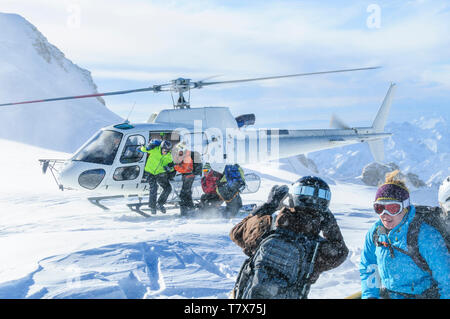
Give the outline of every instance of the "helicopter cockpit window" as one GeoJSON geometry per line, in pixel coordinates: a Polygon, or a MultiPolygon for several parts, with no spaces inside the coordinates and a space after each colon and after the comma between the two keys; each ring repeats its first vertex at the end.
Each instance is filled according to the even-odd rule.
{"type": "Polygon", "coordinates": [[[119,132],[115,131],[107,130],[99,131],[90,141],[90,142],[76,154],[74,156],[72,160],[76,161],[80,161],[99,164],[112,165],[120,144],[123,134],[119,132]]]}
{"type": "Polygon", "coordinates": [[[145,138],[141,135],[132,135],[130,136],[129,136],[124,147],[122,154],[120,158],[120,161],[122,164],[133,163],[140,161],[143,157],[144,153],[138,151],[138,147],[142,145],[145,145],[145,138]]]}

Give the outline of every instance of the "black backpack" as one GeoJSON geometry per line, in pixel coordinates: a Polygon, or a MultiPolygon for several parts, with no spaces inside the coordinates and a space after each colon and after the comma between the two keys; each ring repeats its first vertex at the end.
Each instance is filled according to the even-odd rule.
{"type": "MultiPolygon", "coordinates": [[[[422,224],[425,223],[439,231],[445,242],[448,250],[450,251],[450,241],[449,226],[440,215],[441,211],[439,207],[421,206],[415,206],[416,213],[410,224],[409,224],[407,236],[407,251],[393,245],[389,246],[411,257],[418,267],[427,272],[431,275],[431,270],[425,259],[421,255],[419,250],[418,239],[422,224]]],[[[374,232],[373,240],[376,245],[379,245],[378,240],[379,235],[377,231],[374,232]]]]}
{"type": "Polygon", "coordinates": [[[293,232],[286,229],[278,228],[267,233],[263,238],[254,254],[244,262],[241,268],[233,291],[235,299],[297,299],[306,298],[309,292],[310,284],[309,280],[312,273],[318,246],[319,246],[319,240],[313,240],[301,234],[293,232]]]}

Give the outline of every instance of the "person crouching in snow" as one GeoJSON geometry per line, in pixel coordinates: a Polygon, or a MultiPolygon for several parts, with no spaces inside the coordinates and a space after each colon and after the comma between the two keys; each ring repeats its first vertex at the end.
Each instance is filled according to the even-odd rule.
{"type": "Polygon", "coordinates": [[[319,277],[322,272],[335,268],[344,262],[349,253],[338,225],[333,215],[328,208],[331,197],[331,193],[327,183],[318,177],[312,176],[305,176],[292,185],[290,189],[285,185],[273,187],[266,203],[256,208],[253,213],[245,218],[230,231],[230,237],[244,252],[249,257],[242,266],[232,293],[233,299],[306,299],[311,286],[319,277]],[[289,207],[283,207],[277,214],[273,214],[278,210],[285,196],[289,196],[289,207]]]}
{"type": "Polygon", "coordinates": [[[399,171],[397,170],[386,175],[385,183],[378,188],[373,207],[379,218],[367,233],[360,261],[360,274],[362,286],[362,299],[374,298],[409,299],[420,298],[434,299],[441,298],[446,299],[450,298],[450,257],[448,247],[448,233],[442,226],[442,220],[432,214],[422,213],[415,208],[410,202],[410,195],[405,183],[398,178],[399,171]]]}
{"type": "Polygon", "coordinates": [[[240,209],[243,205],[242,200],[240,193],[245,187],[245,180],[244,173],[241,167],[237,164],[227,164],[225,167],[221,178],[217,185],[216,191],[220,198],[222,200],[226,203],[226,207],[223,213],[223,218],[233,218],[238,213],[240,209]]]}
{"type": "Polygon", "coordinates": [[[217,193],[217,184],[223,176],[221,173],[216,171],[212,169],[209,163],[205,163],[203,167],[203,176],[201,179],[201,183],[204,194],[201,195],[200,202],[200,210],[204,212],[207,211],[217,209],[221,205],[223,201],[217,193]]]}

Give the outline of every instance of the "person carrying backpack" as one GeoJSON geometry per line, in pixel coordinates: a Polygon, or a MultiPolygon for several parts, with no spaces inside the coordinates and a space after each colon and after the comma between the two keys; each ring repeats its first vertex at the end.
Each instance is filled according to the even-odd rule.
{"type": "Polygon", "coordinates": [[[166,140],[160,142],[157,140],[152,140],[147,147],[143,146],[139,149],[141,152],[148,153],[147,161],[144,169],[149,175],[149,207],[152,214],[156,214],[156,209],[159,209],[162,213],[166,213],[166,210],[164,206],[172,190],[172,188],[169,179],[174,170],[174,166],[172,156],[170,151],[172,147],[172,143],[170,141],[166,140]],[[158,183],[163,189],[157,201],[158,183]]]}
{"type": "Polygon", "coordinates": [[[217,185],[216,191],[220,199],[226,203],[226,208],[222,215],[226,218],[231,218],[235,216],[239,211],[242,206],[242,200],[240,196],[240,193],[245,186],[245,180],[243,171],[241,167],[237,164],[229,164],[224,167],[223,175],[217,185]]]}
{"type": "Polygon", "coordinates": [[[328,208],[331,197],[331,193],[327,183],[318,177],[312,176],[306,176],[301,178],[289,188],[285,185],[281,186],[275,185],[270,192],[267,202],[257,208],[230,231],[230,237],[243,251],[249,257],[242,266],[231,296],[236,299],[306,299],[312,284],[316,282],[322,272],[336,268],[344,262],[348,254],[348,250],[336,220],[328,208]],[[289,207],[284,206],[276,213],[282,202],[289,195],[289,207]]]}
{"type": "Polygon", "coordinates": [[[190,212],[194,211],[194,205],[192,197],[192,186],[196,175],[201,174],[201,158],[200,160],[194,157],[195,153],[188,150],[184,144],[179,143],[174,150],[173,155],[173,159],[175,164],[174,169],[182,175],[182,185],[179,196],[180,198],[180,210],[181,216],[186,216],[190,212]]]}
{"type": "Polygon", "coordinates": [[[216,188],[217,190],[217,184],[223,176],[221,173],[216,171],[212,169],[209,163],[205,163],[203,167],[203,176],[201,179],[201,183],[204,194],[201,195],[200,202],[200,209],[204,211],[209,209],[213,207],[213,209],[218,207],[222,204],[222,200],[217,193],[216,188]]]}
{"type": "Polygon", "coordinates": [[[387,174],[385,183],[378,188],[375,198],[374,209],[379,218],[369,230],[366,235],[359,268],[362,288],[361,299],[376,298],[405,299],[429,299],[450,299],[450,270],[449,235],[439,214],[425,207],[416,207],[410,203],[410,195],[405,183],[397,178],[399,170],[387,174]]]}

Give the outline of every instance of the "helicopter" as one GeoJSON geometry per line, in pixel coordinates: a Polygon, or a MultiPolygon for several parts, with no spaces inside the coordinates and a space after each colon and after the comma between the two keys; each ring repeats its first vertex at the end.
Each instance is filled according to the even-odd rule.
{"type": "MultiPolygon", "coordinates": [[[[105,210],[109,209],[102,201],[119,198],[138,198],[138,202],[127,204],[130,209],[144,216],[149,217],[140,207],[146,204],[143,200],[148,194],[148,176],[144,169],[147,155],[139,151],[140,147],[155,139],[168,140],[176,147],[180,145],[199,154],[201,163],[208,162],[214,170],[221,171],[226,164],[243,164],[269,161],[305,153],[359,143],[367,142],[375,161],[382,161],[384,156],[383,139],[393,134],[384,132],[384,128],[396,86],[391,84],[371,127],[349,127],[333,116],[330,129],[255,129],[250,127],[255,124],[255,114],[245,114],[234,117],[228,107],[191,107],[190,102],[191,90],[218,85],[347,72],[370,70],[380,67],[369,67],[273,76],[213,82],[197,81],[181,77],[166,83],[137,89],[52,98],[47,99],[0,104],[6,106],[126,94],[142,92],[171,92],[173,109],[164,109],[151,115],[146,123],[131,123],[127,120],[121,123],[102,128],[87,141],[68,159],[40,159],[43,174],[50,171],[60,190],[83,190],[91,194],[87,199],[93,204],[105,210]],[[179,95],[175,101],[174,94],[179,95]]],[[[241,194],[248,194],[258,192],[261,181],[256,173],[244,173],[246,184],[241,194]]],[[[173,190],[167,202],[175,208],[179,205],[179,192],[181,188],[181,176],[177,175],[171,182],[173,190]]],[[[202,176],[196,176],[192,188],[194,201],[198,201],[202,193],[200,180],[202,176]]]]}

